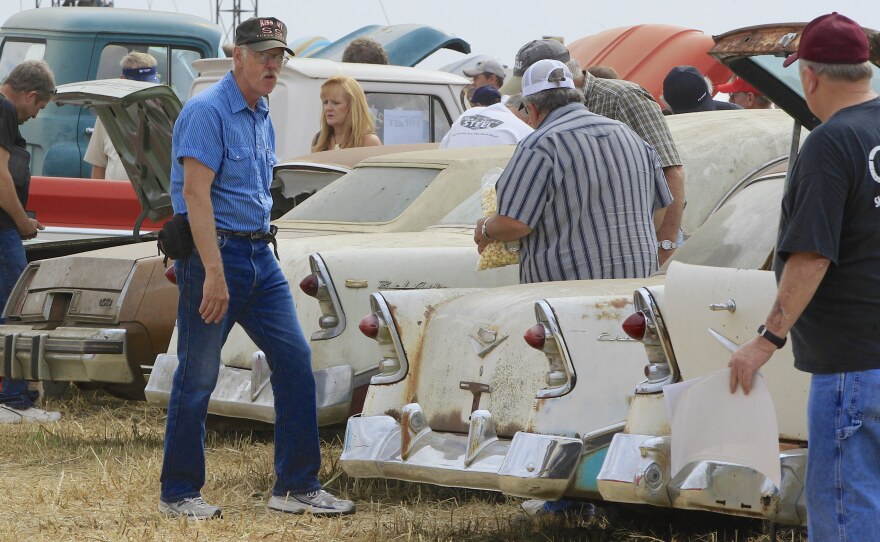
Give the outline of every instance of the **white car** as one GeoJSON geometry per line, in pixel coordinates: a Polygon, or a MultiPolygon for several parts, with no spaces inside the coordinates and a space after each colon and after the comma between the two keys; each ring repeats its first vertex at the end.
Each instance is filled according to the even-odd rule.
{"type": "MultiPolygon", "coordinates": [[[[359,477],[383,477],[500,491],[517,496],[553,499],[565,497],[600,498],[595,479],[613,435],[622,431],[632,394],[631,378],[645,365],[645,350],[619,330],[622,322],[632,311],[632,288],[663,283],[661,274],[644,279],[573,281],[527,284],[475,291],[440,290],[374,293],[371,298],[373,313],[363,320],[360,328],[379,343],[380,372],[371,382],[361,416],[349,419],[341,463],[347,474],[359,477]],[[564,330],[554,320],[560,311],[567,316],[564,330]],[[527,344],[518,340],[524,331],[527,344]]],[[[763,265],[766,253],[755,259],[749,245],[754,239],[739,237],[741,198],[764,184],[754,179],[780,178],[780,161],[768,160],[766,156],[785,156],[790,145],[792,119],[780,116],[774,138],[751,137],[736,132],[748,122],[727,122],[725,130],[707,131],[700,141],[708,158],[701,164],[708,176],[697,177],[698,167],[688,167],[688,212],[709,215],[672,258],[712,265],[763,265]],[[747,175],[732,175],[735,170],[724,160],[733,160],[747,175]],[[730,147],[729,140],[742,142],[730,147]]],[[[712,123],[712,119],[754,119],[754,111],[684,114],[690,121],[712,123]]],[[[700,223],[689,214],[684,224],[700,223]]]]}

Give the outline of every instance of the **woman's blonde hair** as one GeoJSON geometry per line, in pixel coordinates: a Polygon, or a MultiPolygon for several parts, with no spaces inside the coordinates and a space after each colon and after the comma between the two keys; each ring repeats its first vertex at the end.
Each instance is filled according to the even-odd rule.
{"type": "Polygon", "coordinates": [[[338,88],[342,90],[349,102],[349,111],[342,134],[335,134],[334,129],[327,124],[325,115],[322,110],[321,121],[321,131],[311,152],[326,151],[329,140],[335,135],[336,142],[340,148],[361,147],[365,138],[371,134],[375,134],[373,120],[370,114],[365,95],[359,83],[351,77],[338,75],[327,79],[322,85],[320,94],[322,102],[330,92],[338,88]]]}

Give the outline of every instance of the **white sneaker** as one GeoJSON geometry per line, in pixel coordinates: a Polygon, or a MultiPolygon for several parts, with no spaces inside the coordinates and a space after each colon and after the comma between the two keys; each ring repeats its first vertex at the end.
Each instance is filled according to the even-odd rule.
{"type": "Polygon", "coordinates": [[[222,508],[210,505],[200,496],[198,497],[190,498],[171,503],[165,502],[160,500],[159,509],[160,513],[168,517],[184,517],[197,520],[222,518],[222,508]]]}
{"type": "Polygon", "coordinates": [[[351,501],[340,499],[323,490],[308,493],[290,494],[286,496],[272,496],[268,503],[268,508],[278,511],[296,514],[308,512],[315,516],[351,514],[355,512],[355,504],[351,501]]]}
{"type": "Polygon", "coordinates": [[[4,405],[0,405],[0,424],[5,423],[25,423],[38,422],[45,423],[60,421],[61,415],[59,412],[52,412],[33,407],[24,410],[20,410],[4,405]]]}

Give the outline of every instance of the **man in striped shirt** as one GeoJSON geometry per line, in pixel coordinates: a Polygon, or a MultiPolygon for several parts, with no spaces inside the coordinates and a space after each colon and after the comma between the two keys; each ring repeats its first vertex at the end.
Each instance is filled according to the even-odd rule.
{"type": "Polygon", "coordinates": [[[289,286],[267,241],[274,240],[269,223],[272,200],[269,190],[275,157],[275,136],[265,97],[273,90],[291,51],[286,44],[287,27],[276,18],[260,17],[242,22],[236,29],[233,70],[213,86],[187,102],[175,124],[172,143],[171,197],[175,212],[186,217],[196,247],[192,254],[174,261],[179,291],[177,365],[168,406],[159,510],[167,516],[194,519],[220,518],[221,508],[208,504],[200,493],[205,481],[205,422],[210,397],[218,378],[222,346],[234,324],[240,324],[265,356],[272,371],[270,379],[275,406],[275,483],[267,507],[283,512],[323,515],[354,512],[353,502],[337,499],[322,489],[317,476],[321,461],[317,422],[315,383],[311,366],[310,350],[297,319],[289,286]]]}
{"type": "Polygon", "coordinates": [[[497,184],[498,214],[478,221],[475,236],[479,251],[491,240],[511,241],[520,240],[520,283],[603,278],[634,278],[647,276],[658,269],[657,243],[654,224],[672,200],[658,157],[652,148],[626,125],[588,111],[567,67],[561,61],[545,59],[534,63],[522,76],[523,103],[535,132],[521,141],[497,184]]]}

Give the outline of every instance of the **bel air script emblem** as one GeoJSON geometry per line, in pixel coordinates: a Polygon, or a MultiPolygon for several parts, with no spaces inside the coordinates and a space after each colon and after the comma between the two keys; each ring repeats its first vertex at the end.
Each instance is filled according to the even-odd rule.
{"type": "Polygon", "coordinates": [[[615,342],[636,341],[629,337],[616,336],[612,336],[609,332],[603,332],[597,337],[597,341],[615,342]]]}
{"type": "Polygon", "coordinates": [[[509,337],[506,335],[498,337],[498,331],[484,327],[480,327],[476,334],[469,334],[467,335],[472,347],[477,355],[481,358],[485,356],[501,343],[509,337]]]}

